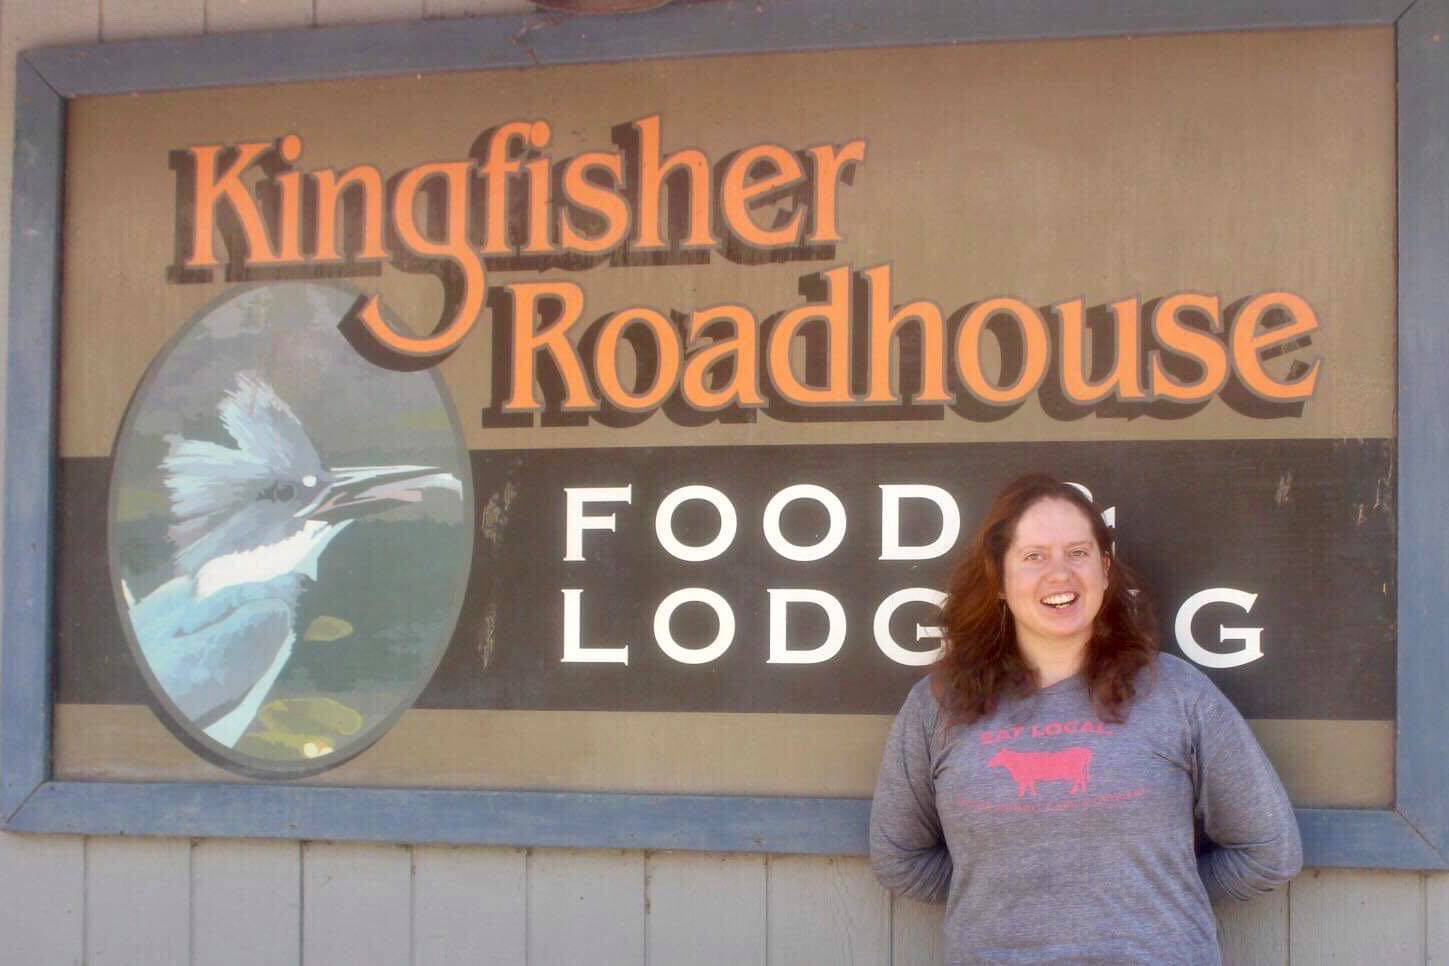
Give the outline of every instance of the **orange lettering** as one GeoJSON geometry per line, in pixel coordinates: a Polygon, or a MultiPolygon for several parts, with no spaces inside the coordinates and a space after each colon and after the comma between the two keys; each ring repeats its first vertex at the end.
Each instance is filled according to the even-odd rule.
{"type": "Polygon", "coordinates": [[[751,201],[800,183],[804,178],[803,169],[793,153],[776,144],[761,144],[746,148],[739,152],[726,168],[721,184],[721,207],[730,230],[741,240],[756,247],[771,248],[793,245],[799,241],[804,221],[804,208],[797,209],[785,225],[775,229],[762,229],[753,219],[749,210],[751,201]],[[769,165],[772,172],[747,185],[746,180],[757,164],[769,165]]]}
{"type": "Polygon", "coordinates": [[[343,193],[354,186],[361,191],[362,201],[360,212],[362,221],[363,245],[357,257],[363,259],[384,259],[389,256],[383,244],[383,180],[378,168],[359,164],[339,175],[332,169],[318,170],[312,174],[317,193],[316,261],[337,261],[343,258],[337,247],[337,224],[346,211],[339,208],[343,193]]]}
{"type": "Polygon", "coordinates": [[[503,405],[503,411],[539,411],[543,407],[536,395],[536,355],[541,351],[549,354],[564,380],[566,391],[563,410],[597,410],[599,402],[592,392],[576,349],[569,337],[570,331],[582,314],[584,299],[581,287],[571,282],[512,283],[507,289],[514,299],[514,318],[511,361],[512,389],[509,399],[503,405]],[[539,303],[545,299],[557,301],[561,308],[557,321],[540,329],[535,328],[539,303]]]}
{"type": "Polygon", "coordinates": [[[814,191],[812,231],[807,240],[812,244],[833,243],[842,240],[838,227],[839,180],[851,165],[864,163],[866,144],[863,139],[855,139],[837,148],[832,145],[819,145],[807,149],[814,163],[814,191]]]}
{"type": "Polygon", "coordinates": [[[522,163],[519,158],[509,156],[513,141],[527,141],[533,136],[534,121],[511,121],[493,129],[483,163],[477,174],[487,182],[483,255],[507,255],[513,250],[508,237],[508,197],[510,177],[519,171],[522,163]]]}
{"type": "Polygon", "coordinates": [[[1205,401],[1222,388],[1228,378],[1228,363],[1226,350],[1220,341],[1182,323],[1179,316],[1183,311],[1192,310],[1206,317],[1213,332],[1223,331],[1218,297],[1197,293],[1177,293],[1161,300],[1153,313],[1152,326],[1155,339],[1167,350],[1191,360],[1202,369],[1202,377],[1194,383],[1180,383],[1167,372],[1162,362],[1160,350],[1149,353],[1151,396],[1186,403],[1205,401]]]}
{"type": "Polygon", "coordinates": [[[945,345],[945,325],[940,309],[932,302],[923,300],[910,303],[892,312],[892,266],[885,264],[862,271],[869,288],[869,339],[868,392],[864,401],[870,403],[897,403],[901,401],[895,376],[897,367],[893,359],[896,337],[902,327],[911,322],[919,323],[923,346],[921,362],[921,389],[914,399],[919,403],[947,403],[953,400],[945,385],[946,354],[945,345]]]}
{"type": "Polygon", "coordinates": [[[566,250],[589,254],[608,252],[618,246],[627,235],[630,221],[630,210],[624,199],[616,191],[597,186],[585,176],[591,168],[602,169],[610,174],[616,187],[623,182],[623,163],[620,155],[600,152],[585,152],[568,161],[564,167],[562,189],[568,201],[579,208],[596,213],[604,219],[605,227],[601,234],[593,238],[583,235],[576,227],[567,209],[560,214],[560,244],[566,250]]]}
{"type": "Polygon", "coordinates": [[[850,394],[850,334],[848,296],[849,286],[849,268],[842,266],[824,273],[828,294],[825,304],[806,304],[783,314],[769,336],[767,365],[770,378],[777,391],[788,401],[806,405],[846,404],[852,401],[850,394]],[[790,361],[790,344],[806,322],[822,318],[826,323],[827,382],[825,387],[806,386],[796,375],[790,361]]]}
{"type": "Polygon", "coordinates": [[[1304,400],[1312,397],[1321,360],[1315,359],[1306,372],[1288,382],[1276,379],[1263,367],[1260,353],[1263,349],[1293,341],[1318,328],[1318,320],[1313,310],[1303,298],[1288,292],[1270,292],[1255,297],[1243,306],[1232,323],[1231,338],[1234,366],[1238,376],[1246,387],[1260,398],[1277,402],[1304,400]],[[1272,308],[1282,309],[1289,317],[1289,323],[1258,334],[1257,329],[1264,315],[1272,308]]]}
{"type": "Polygon", "coordinates": [[[645,411],[661,404],[673,390],[680,375],[682,351],[679,335],[664,316],[650,308],[636,307],[618,312],[605,323],[597,342],[595,356],[595,374],[602,392],[609,401],[621,409],[633,412],[645,411]],[[642,324],[652,335],[657,350],[658,366],[652,385],[642,392],[630,392],[623,386],[618,369],[618,345],[627,329],[642,324]]]}
{"type": "MultiPolygon", "coordinates": [[[[528,161],[524,166],[528,181],[529,213],[527,243],[523,250],[529,254],[547,253],[555,251],[550,239],[551,178],[551,162],[546,156],[528,161]]],[[[539,120],[533,124],[530,131],[530,144],[537,150],[547,146],[551,138],[551,127],[547,122],[539,120]]]]}
{"type": "MultiPolygon", "coordinates": [[[[278,232],[280,244],[277,261],[287,263],[299,263],[304,260],[301,248],[301,172],[290,170],[275,176],[280,195],[278,232]]],[[[279,140],[277,147],[278,156],[288,165],[298,160],[302,152],[302,141],[296,134],[288,134],[279,140]]]]}
{"type": "Polygon", "coordinates": [[[195,185],[193,199],[193,226],[191,256],[185,263],[188,268],[207,268],[219,265],[214,253],[215,207],[225,200],[239,221],[246,241],[249,260],[254,264],[268,264],[277,262],[255,199],[239,176],[272,147],[272,142],[244,142],[235,146],[237,154],[229,166],[218,177],[217,166],[224,145],[204,145],[188,149],[195,165],[195,185]]]}
{"type": "Polygon", "coordinates": [[[725,304],[698,310],[691,314],[686,337],[689,343],[694,344],[712,324],[725,320],[733,326],[734,338],[716,340],[706,347],[692,352],[687,357],[681,382],[681,393],[688,404],[698,411],[713,411],[735,404],[745,407],[761,407],[766,402],[761,392],[758,353],[759,325],[754,315],[743,306],[725,304]],[[712,388],[708,377],[711,370],[726,360],[733,360],[733,366],[729,382],[721,388],[712,388]]]}
{"type": "Polygon", "coordinates": [[[661,235],[662,194],[668,176],[677,169],[687,172],[689,203],[689,215],[686,236],[680,244],[682,248],[706,248],[714,246],[718,241],[711,229],[711,173],[707,157],[698,149],[684,149],[661,158],[661,117],[656,114],[632,122],[639,135],[638,217],[633,247],[643,250],[665,248],[665,243],[661,235]]]}
{"type": "Polygon", "coordinates": [[[430,336],[417,338],[398,333],[385,323],[378,309],[378,297],[372,296],[357,317],[379,344],[396,353],[411,357],[438,357],[452,351],[470,332],[482,310],[486,288],[486,276],[482,262],[468,241],[468,189],[472,165],[470,161],[427,163],[408,170],[399,182],[394,200],[392,218],[399,238],[408,249],[417,254],[448,258],[460,267],[464,280],[462,296],[452,318],[430,336]],[[442,178],[447,184],[446,237],[445,241],[433,241],[423,234],[416,224],[416,195],[421,185],[434,178],[442,178]]]}
{"type": "Polygon", "coordinates": [[[1049,359],[1049,339],[1045,324],[1036,310],[1019,299],[1008,297],[995,297],[979,303],[972,308],[963,322],[956,338],[957,369],[962,380],[971,393],[985,403],[998,406],[1010,405],[1023,400],[1037,388],[1045,374],[1049,359]],[[1023,337],[1024,351],[1021,374],[1013,385],[1001,387],[992,384],[982,369],[980,355],[980,340],[987,323],[996,315],[1005,315],[1017,323],[1023,337]]]}
{"type": "Polygon", "coordinates": [[[1086,360],[1087,352],[1084,301],[1080,298],[1052,306],[1060,323],[1061,349],[1060,381],[1063,393],[1072,402],[1089,405],[1115,394],[1119,400],[1141,401],[1146,398],[1141,382],[1141,327],[1139,302],[1136,298],[1124,299],[1110,305],[1114,321],[1116,354],[1112,371],[1099,382],[1091,382],[1086,360]]]}

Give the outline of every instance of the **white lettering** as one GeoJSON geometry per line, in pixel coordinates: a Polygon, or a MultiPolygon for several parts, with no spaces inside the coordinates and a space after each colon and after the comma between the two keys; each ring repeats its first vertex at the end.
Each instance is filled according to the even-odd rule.
{"type": "MultiPolygon", "coordinates": [[[[875,641],[880,650],[889,658],[899,664],[910,666],[925,666],[934,662],[941,654],[941,645],[929,651],[911,650],[901,646],[892,637],[890,631],[890,621],[896,610],[905,603],[914,602],[928,603],[940,608],[946,600],[947,594],[929,588],[913,587],[894,592],[885,598],[876,609],[873,626],[875,641]]],[[[940,639],[944,636],[941,627],[916,624],[916,642],[926,638],[940,639]]]]}
{"type": "Polygon", "coordinates": [[[654,633],[656,642],[665,655],[680,663],[695,665],[712,662],[725,653],[732,643],[735,632],[735,621],[731,607],[721,595],[704,588],[684,588],[668,595],[659,605],[654,616],[654,633]],[[690,602],[703,603],[715,611],[719,626],[715,639],[707,645],[699,648],[688,648],[679,644],[673,636],[670,627],[670,620],[677,607],[690,602]]]}
{"type": "MultiPolygon", "coordinates": [[[[1103,509],[1102,518],[1104,523],[1108,528],[1115,529],[1116,515],[1116,506],[1103,509]]],[[[1073,482],[1066,482],[1065,485],[1070,486],[1082,493],[1088,502],[1094,502],[1094,498],[1091,492],[1088,488],[1081,484],[1073,482]]]]}
{"type": "Polygon", "coordinates": [[[846,631],[846,620],[843,608],[835,597],[823,591],[798,588],[767,590],[770,600],[769,664],[813,664],[828,661],[839,652],[844,642],[846,631]],[[828,629],[825,640],[812,648],[791,648],[788,633],[788,607],[796,603],[812,604],[821,608],[828,617],[828,629]]]}
{"type": "Polygon", "coordinates": [[[763,526],[767,542],[781,557],[797,561],[811,561],[824,558],[834,551],[844,539],[846,528],[846,511],[838,497],[828,489],[814,484],[796,484],[782,489],[771,498],[764,511],[763,526]],[[780,519],[786,507],[791,503],[803,499],[814,500],[825,508],[829,517],[828,532],[814,545],[797,545],[786,539],[780,529],[780,519]]]}
{"type": "Polygon", "coordinates": [[[912,560],[931,559],[944,555],[953,547],[959,535],[961,521],[958,506],[949,493],[940,487],[924,484],[903,484],[893,485],[881,484],[880,488],[882,499],[882,560],[912,560]],[[927,545],[903,546],[900,542],[900,502],[906,499],[926,500],[935,504],[941,513],[942,525],[937,537],[927,545]]]}
{"type": "Polygon", "coordinates": [[[677,559],[694,562],[711,560],[723,553],[731,544],[737,532],[737,514],[731,501],[718,489],[702,485],[688,485],[673,491],[661,502],[656,513],[655,527],[657,538],[663,548],[677,559]],[[720,518],[719,532],[710,542],[698,546],[686,544],[678,539],[672,527],[674,513],[681,504],[690,500],[701,500],[714,506],[720,518]]]}
{"type": "Polygon", "coordinates": [[[581,601],[582,589],[568,588],[562,590],[564,597],[564,624],[563,663],[615,663],[628,664],[628,645],[613,648],[585,647],[581,639],[581,601]]]}
{"type": "Polygon", "coordinates": [[[611,513],[606,514],[590,515],[584,513],[585,504],[591,502],[621,502],[627,504],[631,502],[631,484],[620,487],[591,487],[565,488],[566,500],[566,553],[563,561],[583,561],[582,538],[584,530],[615,530],[615,515],[611,513]]]}
{"type": "Polygon", "coordinates": [[[1191,626],[1193,619],[1201,608],[1211,603],[1226,603],[1240,607],[1245,612],[1250,611],[1257,598],[1256,594],[1230,588],[1211,588],[1199,592],[1188,598],[1177,612],[1174,628],[1179,647],[1186,656],[1202,666],[1220,669],[1242,666],[1262,657],[1261,636],[1263,627],[1219,627],[1219,643],[1241,642],[1243,646],[1237,650],[1225,653],[1206,650],[1193,638],[1191,626]]]}

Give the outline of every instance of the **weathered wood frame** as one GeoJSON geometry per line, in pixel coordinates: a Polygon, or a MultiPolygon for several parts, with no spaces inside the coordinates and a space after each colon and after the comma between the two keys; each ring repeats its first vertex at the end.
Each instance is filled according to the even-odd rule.
{"type": "Polygon", "coordinates": [[[76,96],[400,74],[669,57],[980,41],[1295,27],[1394,25],[1398,58],[1398,714],[1395,806],[1390,809],[1299,809],[1308,865],[1416,869],[1449,869],[1449,758],[1441,744],[1449,728],[1449,534],[1441,502],[1449,467],[1449,334],[1442,308],[1449,290],[1449,0],[1229,0],[1208,6],[1191,0],[964,0],[960,3],[935,0],[769,0],[763,5],[728,2],[679,6],[636,17],[571,20],[542,16],[278,31],[34,50],[18,58],[5,454],[3,673],[0,682],[0,827],[17,832],[250,837],[850,854],[864,852],[868,801],[849,799],[551,793],[262,785],[56,781],[51,775],[53,538],[62,202],[66,100],[76,96]]]}

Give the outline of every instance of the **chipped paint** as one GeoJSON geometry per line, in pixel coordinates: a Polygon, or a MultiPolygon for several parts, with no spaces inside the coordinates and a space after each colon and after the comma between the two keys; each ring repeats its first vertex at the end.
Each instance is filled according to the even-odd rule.
{"type": "Polygon", "coordinates": [[[1292,476],[1291,469],[1281,474],[1276,488],[1274,498],[1275,504],[1280,507],[1285,505],[1291,500],[1292,476]]]}
{"type": "Polygon", "coordinates": [[[516,485],[508,479],[500,491],[491,495],[480,516],[480,529],[485,539],[496,547],[500,542],[508,521],[508,510],[518,491],[516,485]]]}
{"type": "Polygon", "coordinates": [[[549,14],[535,18],[531,18],[514,34],[510,38],[511,45],[525,52],[531,59],[535,68],[543,65],[533,46],[529,35],[535,32],[560,26],[573,18],[568,14],[549,14]]]}
{"type": "Polygon", "coordinates": [[[484,670],[488,667],[494,652],[496,644],[497,603],[490,602],[485,613],[479,645],[479,650],[484,670]]]}
{"type": "Polygon", "coordinates": [[[1391,509],[1391,500],[1394,484],[1393,479],[1394,465],[1391,460],[1387,466],[1384,474],[1377,478],[1376,482],[1373,509],[1387,511],[1391,509]]]}

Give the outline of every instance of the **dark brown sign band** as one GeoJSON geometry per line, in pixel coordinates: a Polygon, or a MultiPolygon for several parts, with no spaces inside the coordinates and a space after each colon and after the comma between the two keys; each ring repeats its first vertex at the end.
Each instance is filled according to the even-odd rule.
{"type": "MultiPolygon", "coordinates": [[[[468,597],[451,645],[418,708],[836,713],[892,713],[936,645],[933,600],[992,493],[1017,473],[1048,468],[1088,488],[1115,521],[1119,555],[1146,576],[1156,605],[1164,649],[1196,659],[1249,717],[1388,719],[1394,710],[1393,444],[1389,439],[866,446],[645,448],[472,452],[480,524],[468,597]]],[[[143,703],[147,697],[116,621],[102,545],[106,528],[90,509],[103,504],[108,460],[66,460],[62,463],[60,702],[143,703]]],[[[406,606],[405,600],[367,601],[342,572],[326,575],[327,596],[305,596],[299,627],[339,610],[406,606]]],[[[325,639],[298,646],[296,674],[349,673],[325,639]]],[[[358,527],[355,552],[396,553],[395,536],[358,527]]]]}

